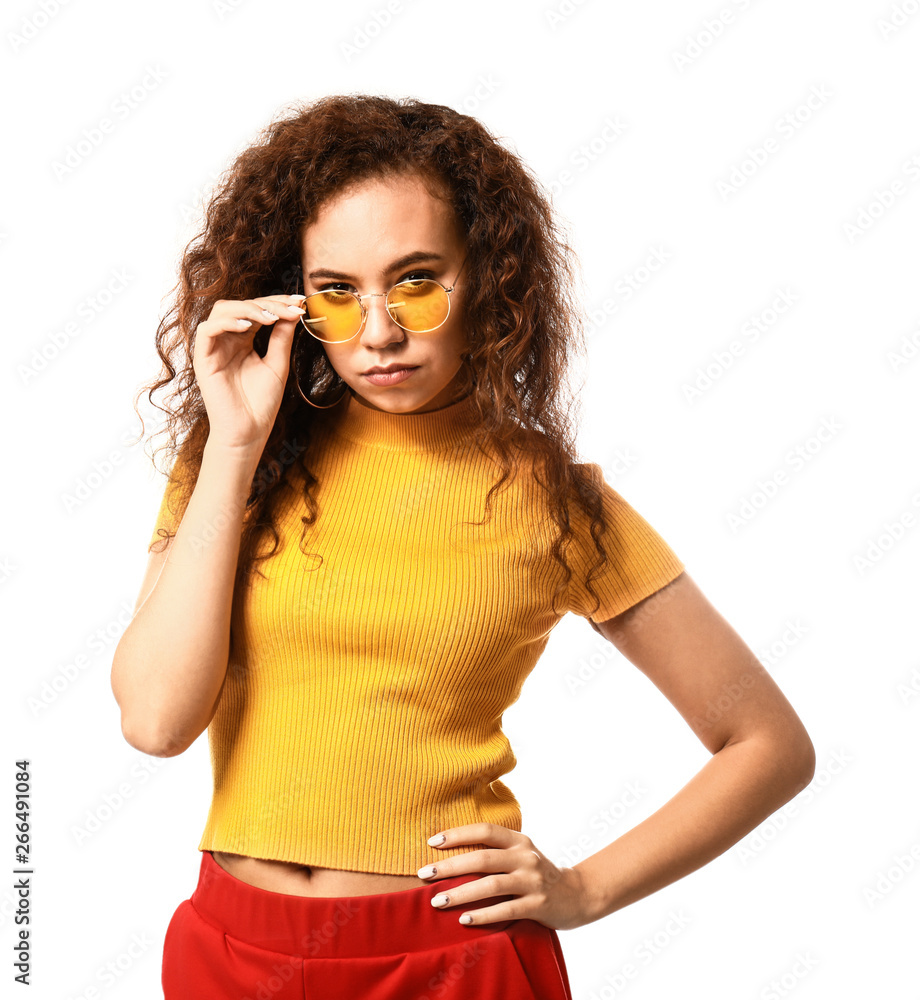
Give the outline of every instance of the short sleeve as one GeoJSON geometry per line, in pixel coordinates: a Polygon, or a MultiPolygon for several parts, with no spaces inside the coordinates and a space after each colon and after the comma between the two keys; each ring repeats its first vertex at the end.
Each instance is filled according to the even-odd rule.
{"type": "Polygon", "coordinates": [[[600,603],[594,612],[595,599],[587,588],[588,573],[600,557],[590,534],[591,519],[579,508],[571,512],[571,522],[576,534],[568,550],[567,559],[573,574],[568,591],[568,609],[595,624],[603,622],[621,613],[667,585],[685,570],[684,564],[656,530],[618,493],[604,481],[600,466],[592,464],[598,483],[602,485],[604,512],[608,527],[602,538],[607,554],[607,561],[592,577],[591,584],[600,603]]]}
{"type": "Polygon", "coordinates": [[[152,535],[148,544],[148,552],[153,544],[167,536],[160,534],[160,529],[167,529],[174,534],[181,519],[179,514],[184,493],[190,486],[184,481],[188,470],[185,459],[185,453],[181,450],[170,472],[168,481],[163,492],[152,535]]]}

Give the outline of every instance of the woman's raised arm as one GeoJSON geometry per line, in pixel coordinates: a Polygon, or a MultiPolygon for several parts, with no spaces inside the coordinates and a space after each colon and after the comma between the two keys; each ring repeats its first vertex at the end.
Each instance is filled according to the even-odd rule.
{"type": "Polygon", "coordinates": [[[134,617],[115,648],[111,678],[112,690],[120,708],[123,735],[132,746],[153,756],[172,756],[185,751],[208,725],[216,707],[228,665],[231,611],[244,512],[258,465],[280,405],[289,366],[294,325],[304,310],[291,302],[299,296],[270,296],[241,301],[219,300],[196,332],[193,367],[209,419],[209,435],[204,448],[198,478],[181,521],[165,552],[151,554],[134,617]],[[260,326],[275,323],[264,358],[253,350],[253,339],[260,326]]]}

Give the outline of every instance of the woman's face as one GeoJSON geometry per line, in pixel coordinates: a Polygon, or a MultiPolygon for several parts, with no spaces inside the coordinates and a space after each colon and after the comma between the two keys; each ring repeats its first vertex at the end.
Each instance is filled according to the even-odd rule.
{"type": "Polygon", "coordinates": [[[386,293],[394,283],[408,279],[433,278],[448,288],[454,285],[448,318],[438,329],[420,334],[402,329],[388,314],[383,296],[365,300],[367,315],[362,331],[346,343],[321,343],[331,366],[365,405],[375,409],[404,414],[436,410],[454,402],[463,355],[468,349],[463,309],[464,273],[457,276],[467,254],[462,234],[450,204],[432,195],[419,175],[409,174],[393,178],[360,181],[327,202],[303,235],[301,250],[306,295],[331,288],[361,294],[386,293]],[[364,373],[375,367],[387,368],[393,365],[415,366],[408,378],[391,385],[374,384],[364,373]]]}

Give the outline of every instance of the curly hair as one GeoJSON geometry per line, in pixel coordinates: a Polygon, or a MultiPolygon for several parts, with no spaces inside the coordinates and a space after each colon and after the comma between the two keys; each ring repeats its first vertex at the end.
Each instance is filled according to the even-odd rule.
{"type": "MultiPolygon", "coordinates": [[[[466,239],[468,278],[464,303],[469,350],[464,356],[462,396],[471,393],[478,420],[477,440],[488,447],[502,473],[484,499],[488,517],[493,493],[519,471],[526,452],[534,478],[546,492],[551,516],[558,530],[551,549],[565,576],[553,596],[553,604],[572,576],[565,554],[573,535],[569,504],[573,499],[591,521],[590,531],[598,556],[585,582],[599,606],[590,578],[606,563],[603,482],[598,465],[578,464],[573,434],[575,399],[564,390],[572,352],[584,352],[582,320],[573,293],[575,254],[563,237],[543,188],[521,161],[475,119],[442,105],[370,95],[338,95],[286,106],[222,175],[206,204],[202,229],[186,246],[169,309],[156,330],[156,348],[165,370],[138,390],[135,405],[146,390],[150,402],[165,413],[166,447],[173,459],[170,478],[178,493],[181,518],[198,475],[210,425],[192,365],[195,330],[219,299],[241,300],[291,291],[299,269],[301,237],[328,199],[359,181],[412,173],[433,180],[449,199],[466,239]],[[155,392],[172,387],[162,406],[154,400],[155,392]]],[[[246,580],[255,564],[276,552],[280,540],[274,518],[289,465],[297,463],[303,472],[304,528],[318,519],[314,477],[305,464],[311,424],[317,412],[305,404],[295,386],[293,357],[281,404],[255,475],[243,525],[235,586],[246,580]],[[273,541],[271,550],[260,554],[260,541],[267,533],[273,541]]],[[[343,384],[325,362],[322,344],[314,338],[300,338],[307,343],[296,360],[302,387],[317,401],[343,384]]],[[[256,335],[253,347],[263,357],[271,328],[263,327],[256,335]]],[[[161,527],[162,540],[173,534],[161,527]]]]}

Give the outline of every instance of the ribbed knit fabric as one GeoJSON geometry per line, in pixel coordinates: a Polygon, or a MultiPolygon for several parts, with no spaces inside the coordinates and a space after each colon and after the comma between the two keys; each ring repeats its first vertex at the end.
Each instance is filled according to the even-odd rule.
{"type": "MultiPolygon", "coordinates": [[[[484,499],[499,469],[472,441],[475,417],[470,398],[431,413],[394,414],[372,409],[349,394],[339,405],[318,415],[306,462],[317,479],[318,516],[301,551],[302,476],[294,467],[278,525],[281,541],[276,555],[257,564],[264,574],[234,594],[231,625],[232,651],[222,695],[208,732],[215,788],[199,848],[319,866],[370,872],[414,874],[420,865],[476,849],[473,845],[436,851],[425,840],[444,828],[484,821],[522,830],[520,804],[501,779],[517,762],[501,726],[503,711],[515,701],[563,612],[587,615],[594,603],[583,582],[596,557],[586,516],[571,508],[579,540],[568,551],[573,578],[553,612],[551,598],[563,572],[549,551],[556,533],[545,496],[531,472],[492,496],[492,514],[482,526],[484,499]]],[[[678,577],[685,565],[647,522],[605,483],[605,504],[612,528],[605,538],[610,561],[592,583],[602,603],[590,620],[605,622],[678,577]]],[[[175,528],[166,490],[156,523],[175,528]]]]}

